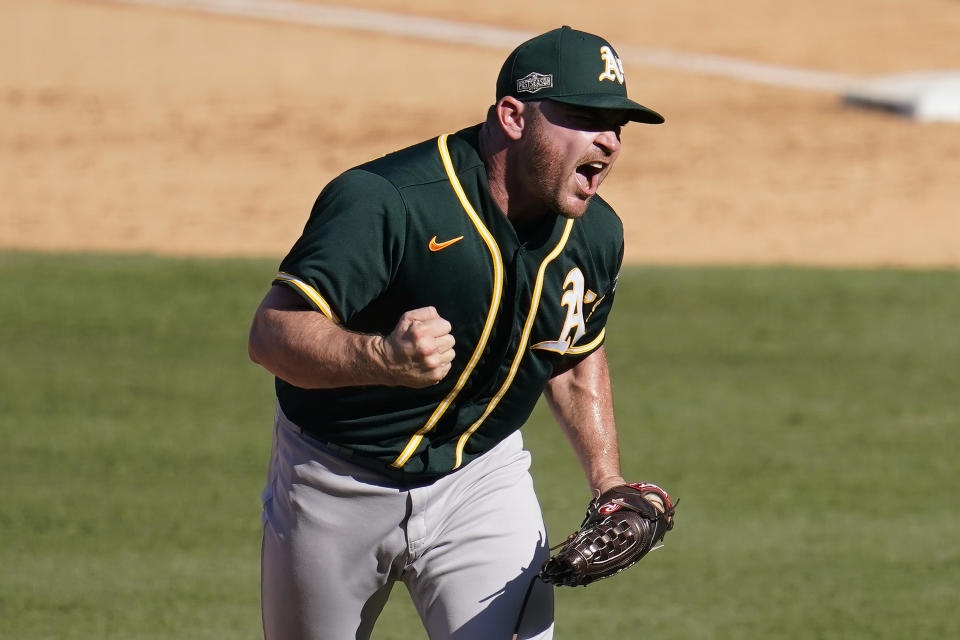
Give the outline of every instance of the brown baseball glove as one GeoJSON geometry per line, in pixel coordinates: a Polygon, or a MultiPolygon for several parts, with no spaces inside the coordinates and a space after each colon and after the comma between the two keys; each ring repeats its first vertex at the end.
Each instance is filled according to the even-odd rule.
{"type": "Polygon", "coordinates": [[[550,550],[560,550],[545,562],[539,575],[547,583],[563,586],[584,586],[596,580],[609,577],[633,565],[655,547],[673,527],[673,518],[675,507],[666,491],[654,484],[639,482],[617,486],[594,498],[589,505],[581,527],[560,544],[550,550]]]}

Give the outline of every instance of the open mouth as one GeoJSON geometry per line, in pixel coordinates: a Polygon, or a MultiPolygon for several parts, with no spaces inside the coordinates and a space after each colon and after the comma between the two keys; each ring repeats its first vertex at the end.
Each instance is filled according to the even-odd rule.
{"type": "Polygon", "coordinates": [[[604,164],[598,161],[586,163],[579,165],[576,169],[576,177],[582,191],[588,195],[593,195],[597,191],[600,181],[600,177],[605,167],[604,164]]]}

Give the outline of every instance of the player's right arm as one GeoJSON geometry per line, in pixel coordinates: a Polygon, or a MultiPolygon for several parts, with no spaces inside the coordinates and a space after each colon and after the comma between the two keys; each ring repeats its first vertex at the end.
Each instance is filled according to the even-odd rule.
{"type": "Polygon", "coordinates": [[[405,312],[391,333],[387,336],[355,333],[344,328],[309,306],[300,295],[285,285],[275,284],[267,294],[254,315],[248,345],[248,352],[251,359],[281,379],[301,388],[330,388],[361,385],[407,386],[416,388],[427,387],[437,383],[449,373],[454,355],[454,340],[449,322],[439,316],[432,306],[405,312]]]}

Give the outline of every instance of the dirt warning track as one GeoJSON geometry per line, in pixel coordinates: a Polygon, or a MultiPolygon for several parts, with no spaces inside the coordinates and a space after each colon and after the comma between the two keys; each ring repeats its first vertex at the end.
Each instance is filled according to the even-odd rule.
{"type": "MultiPolygon", "coordinates": [[[[0,248],[153,252],[177,254],[280,256],[295,238],[318,190],[336,173],[376,155],[477,122],[492,99],[494,77],[510,46],[466,45],[386,33],[83,0],[38,0],[0,3],[0,248]]],[[[627,126],[621,159],[602,191],[625,220],[629,260],[650,263],[697,263],[958,266],[960,259],[960,124],[920,124],[895,116],[845,107],[831,91],[783,87],[709,73],[641,64],[625,55],[630,95],[667,116],[665,126],[627,126]]],[[[518,16],[515,3],[462,7],[431,0],[413,3],[369,0],[349,6],[488,26],[501,32],[534,33],[565,24],[604,34],[625,51],[661,49],[693,56],[719,56],[844,78],[920,69],[960,69],[955,35],[960,29],[960,3],[950,0],[819,0],[794,8],[759,0],[733,0],[722,10],[689,0],[665,3],[611,2],[587,17],[575,2],[533,2],[518,16]]]]}

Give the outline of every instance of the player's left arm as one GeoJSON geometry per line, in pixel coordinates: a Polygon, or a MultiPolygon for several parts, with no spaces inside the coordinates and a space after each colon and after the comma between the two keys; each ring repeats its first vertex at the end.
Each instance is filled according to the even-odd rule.
{"type": "Polygon", "coordinates": [[[614,414],[609,370],[604,348],[600,346],[574,366],[555,375],[547,383],[545,394],[549,407],[571,444],[583,468],[592,489],[603,492],[615,486],[625,484],[620,467],[619,448],[614,414]]]}

